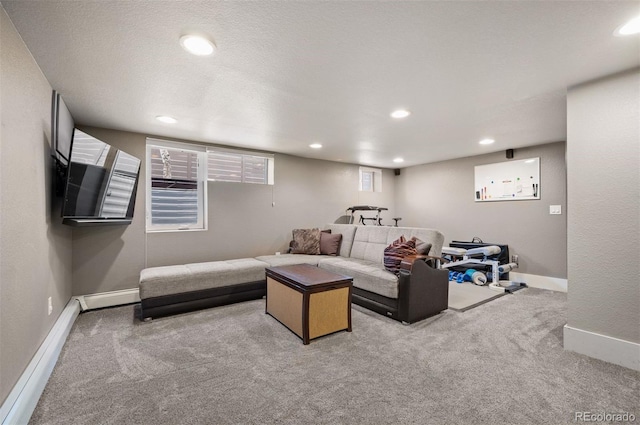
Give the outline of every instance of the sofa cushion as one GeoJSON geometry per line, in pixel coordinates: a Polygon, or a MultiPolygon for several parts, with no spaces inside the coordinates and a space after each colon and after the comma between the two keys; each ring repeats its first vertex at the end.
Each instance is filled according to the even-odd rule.
{"type": "Polygon", "coordinates": [[[324,255],[331,255],[335,256],[339,253],[340,244],[342,240],[342,234],[338,233],[334,233],[332,234],[330,229],[328,230],[323,230],[320,235],[320,253],[324,255]]]}
{"type": "Polygon", "coordinates": [[[349,257],[351,252],[352,246],[353,241],[356,230],[356,226],[348,224],[326,224],[325,228],[331,230],[332,234],[336,234],[337,233],[342,234],[342,240],[340,245],[340,249],[338,255],[345,257],[349,257]]]}
{"type": "Polygon", "coordinates": [[[141,299],[149,298],[154,296],[163,295],[174,293],[183,292],[182,288],[189,287],[190,277],[190,273],[187,267],[183,265],[175,265],[173,266],[167,266],[155,267],[144,269],[140,272],[139,291],[139,295],[141,299]],[[176,292],[171,292],[171,288],[176,288],[176,292]]]}
{"type": "Polygon", "coordinates": [[[353,286],[388,298],[398,299],[398,279],[396,275],[385,270],[382,263],[376,263],[368,261],[338,256],[339,257],[320,257],[319,267],[336,273],[353,277],[353,286]]]}
{"type": "Polygon", "coordinates": [[[415,247],[415,243],[416,239],[414,238],[408,241],[402,236],[390,244],[384,251],[384,263],[385,269],[395,274],[399,273],[402,260],[407,256],[413,255],[417,255],[417,251],[415,247]]]}
{"type": "Polygon", "coordinates": [[[252,258],[231,260],[189,264],[176,266],[156,267],[142,270],[140,274],[140,298],[145,299],[158,296],[169,295],[251,282],[265,280],[265,269],[269,264],[252,258]]]}
{"type": "Polygon", "coordinates": [[[317,227],[313,229],[293,229],[293,241],[291,253],[296,254],[320,254],[320,231],[317,227]]]}
{"type": "Polygon", "coordinates": [[[388,236],[390,227],[382,226],[358,226],[355,233],[353,245],[351,251],[350,257],[360,259],[371,261],[383,265],[384,249],[394,240],[398,239],[403,234],[399,234],[394,238],[388,241],[388,236]]]}
{"type": "Polygon", "coordinates": [[[294,254],[283,254],[281,255],[269,255],[256,257],[257,260],[267,263],[269,267],[275,267],[292,265],[303,264],[309,264],[317,266],[319,261],[323,256],[316,255],[294,254]]]}
{"type": "Polygon", "coordinates": [[[222,286],[226,286],[234,284],[251,282],[265,279],[265,273],[266,263],[252,258],[247,258],[243,259],[237,259],[221,261],[185,264],[190,271],[193,279],[197,280],[201,278],[210,283],[203,282],[206,288],[222,286]],[[211,275],[215,275],[215,283],[211,287],[211,275]]]}

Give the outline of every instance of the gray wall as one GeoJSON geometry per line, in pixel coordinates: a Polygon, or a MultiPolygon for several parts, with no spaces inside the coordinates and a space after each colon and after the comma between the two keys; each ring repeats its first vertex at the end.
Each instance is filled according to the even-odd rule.
{"type": "MultiPolygon", "coordinates": [[[[516,158],[541,156],[541,200],[474,204],[471,191],[461,189],[466,185],[473,188],[473,165],[504,161],[504,153],[499,153],[407,168],[396,178],[391,170],[383,170],[383,193],[358,192],[358,166],[354,165],[275,154],[275,185],[271,186],[225,183],[208,183],[208,230],[199,232],[145,233],[145,204],[144,165],[141,174],[134,220],[130,226],[79,228],[73,229],[73,295],[89,294],[137,287],[139,271],[145,267],[256,256],[286,250],[292,228],[318,226],[341,219],[347,206],[362,204],[380,205],[391,208],[382,214],[386,224],[392,224],[391,217],[402,216],[401,225],[439,228],[448,239],[468,239],[477,235],[488,241],[509,243],[512,251],[520,256],[520,272],[565,278],[566,274],[566,216],[548,216],[549,204],[561,204],[566,211],[564,142],[516,150],[516,158]]],[[[144,159],[146,135],[97,128],[83,127],[89,134],[144,159]]]]}
{"type": "Polygon", "coordinates": [[[79,127],[84,131],[142,160],[141,178],[139,182],[132,224],[127,226],[117,226],[73,228],[73,295],[82,295],[126,289],[137,287],[140,270],[145,266],[145,185],[144,180],[145,136],[139,134],[83,127],[79,127]]]}
{"type": "Polygon", "coordinates": [[[51,194],[51,162],[49,154],[51,88],[11,23],[3,8],[0,5],[0,77],[2,84],[1,100],[0,169],[0,405],[4,401],[59,316],[71,296],[71,231],[59,223],[60,206],[51,194]],[[47,297],[52,297],[54,311],[48,316],[47,297]]]}
{"type": "MultiPolygon", "coordinates": [[[[275,159],[275,186],[214,182],[208,183],[208,231],[199,231],[156,233],[145,234],[145,188],[143,167],[137,195],[135,216],[132,224],[124,227],[80,228],[73,230],[73,291],[75,295],[96,293],[137,287],[139,271],[145,267],[257,256],[286,250],[293,228],[318,227],[341,218],[349,206],[360,204],[372,204],[391,208],[382,215],[389,224],[394,214],[394,178],[392,170],[383,170],[383,193],[366,193],[358,191],[358,166],[276,154],[275,159]]],[[[145,158],[146,135],[94,128],[82,127],[85,131],[102,140],[140,158],[145,158]]]]}
{"type": "Polygon", "coordinates": [[[403,218],[402,223],[406,226],[429,227],[438,229],[445,235],[445,245],[454,240],[469,241],[476,235],[486,242],[508,244],[510,253],[520,255],[518,272],[551,277],[567,278],[566,255],[566,224],[567,220],[565,142],[558,142],[515,150],[514,160],[540,156],[541,177],[540,186],[541,200],[486,202],[474,202],[474,166],[507,161],[504,151],[490,154],[416,166],[403,169],[400,176],[396,177],[396,212],[403,218]],[[562,205],[563,215],[549,215],[549,205],[562,205]]]}
{"type": "Polygon", "coordinates": [[[569,214],[568,239],[569,310],[568,326],[634,342],[640,342],[640,100],[640,69],[631,72],[584,84],[570,89],[568,93],[568,138],[567,143],[568,197],[571,207],[569,214]]]}

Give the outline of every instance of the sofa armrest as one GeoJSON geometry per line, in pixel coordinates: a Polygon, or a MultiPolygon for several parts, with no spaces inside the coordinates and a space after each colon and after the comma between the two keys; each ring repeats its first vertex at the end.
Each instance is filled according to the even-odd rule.
{"type": "Polygon", "coordinates": [[[400,267],[401,270],[406,270],[410,272],[411,268],[412,268],[415,261],[429,258],[429,256],[425,255],[413,255],[409,256],[403,257],[400,267]]]}
{"type": "Polygon", "coordinates": [[[401,270],[406,270],[410,272],[416,260],[423,260],[432,267],[439,268],[441,263],[449,262],[444,258],[435,256],[425,255],[412,255],[404,258],[403,259],[400,266],[401,270]]]}
{"type": "Polygon", "coordinates": [[[427,262],[430,256],[417,256],[425,258],[406,258],[401,267],[399,278],[398,306],[399,318],[402,322],[412,323],[437,314],[448,308],[448,294],[449,290],[448,271],[432,267],[427,262]]]}

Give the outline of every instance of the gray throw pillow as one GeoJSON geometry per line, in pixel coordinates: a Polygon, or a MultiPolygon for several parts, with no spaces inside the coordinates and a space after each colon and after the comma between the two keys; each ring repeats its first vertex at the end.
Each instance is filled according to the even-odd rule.
{"type": "Polygon", "coordinates": [[[339,251],[342,238],[342,234],[332,234],[330,232],[326,232],[322,231],[320,235],[320,253],[326,255],[337,256],[339,251]]]}
{"type": "Polygon", "coordinates": [[[429,255],[429,252],[433,244],[422,241],[419,239],[415,237],[411,238],[415,241],[415,245],[417,252],[418,255],[429,255]]]}
{"type": "Polygon", "coordinates": [[[313,229],[293,229],[293,240],[291,253],[295,254],[310,254],[315,255],[320,254],[320,231],[317,227],[313,229]]]}

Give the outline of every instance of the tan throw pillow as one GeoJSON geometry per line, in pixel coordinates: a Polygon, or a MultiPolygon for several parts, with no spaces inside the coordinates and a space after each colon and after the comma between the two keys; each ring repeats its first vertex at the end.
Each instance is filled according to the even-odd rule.
{"type": "Polygon", "coordinates": [[[339,251],[342,238],[342,234],[331,234],[329,229],[329,232],[321,232],[320,237],[320,253],[326,255],[337,256],[339,251]]]}
{"type": "Polygon", "coordinates": [[[320,254],[320,231],[317,227],[313,229],[293,229],[293,240],[291,253],[295,254],[310,254],[315,255],[320,254]]]}

